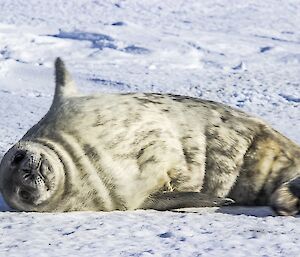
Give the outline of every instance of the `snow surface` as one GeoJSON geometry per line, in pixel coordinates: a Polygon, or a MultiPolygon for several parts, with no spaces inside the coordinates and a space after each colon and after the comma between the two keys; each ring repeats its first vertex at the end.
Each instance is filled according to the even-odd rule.
{"type": "MultiPolygon", "coordinates": [[[[125,92],[129,91],[168,92],[200,97],[225,103],[261,117],[295,142],[300,143],[299,127],[300,119],[300,0],[241,1],[237,0],[180,0],[148,1],[34,0],[0,0],[0,157],[36,122],[43,116],[49,107],[54,90],[53,75],[53,59],[59,55],[64,59],[82,91],[125,92]]],[[[268,208],[244,208],[198,209],[187,212],[166,212],[146,211],[99,213],[88,212],[82,213],[46,214],[10,212],[1,199],[0,210],[0,256],[291,256],[300,256],[300,217],[274,217],[268,208]]]]}

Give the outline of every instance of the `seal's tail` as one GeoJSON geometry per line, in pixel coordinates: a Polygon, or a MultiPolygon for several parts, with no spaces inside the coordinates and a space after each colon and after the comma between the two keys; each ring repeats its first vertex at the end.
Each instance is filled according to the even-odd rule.
{"type": "Polygon", "coordinates": [[[66,68],[64,63],[60,57],[57,57],[55,61],[55,81],[56,85],[54,97],[53,102],[53,104],[56,104],[62,101],[63,99],[77,95],[77,90],[75,84],[66,68]]]}

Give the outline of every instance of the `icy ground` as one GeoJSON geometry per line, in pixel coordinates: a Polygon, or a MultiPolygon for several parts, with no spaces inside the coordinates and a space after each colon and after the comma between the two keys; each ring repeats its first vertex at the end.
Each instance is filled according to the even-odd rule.
{"type": "MultiPolygon", "coordinates": [[[[294,141],[300,144],[300,0],[275,1],[205,0],[124,1],[58,0],[45,1],[39,0],[0,0],[0,157],[36,122],[44,115],[50,104],[53,93],[53,59],[60,55],[66,62],[82,91],[136,91],[169,92],[200,97],[226,103],[263,118],[294,141]]],[[[269,208],[235,208],[194,210],[190,213],[143,211],[129,212],[44,214],[5,212],[7,208],[1,201],[0,224],[0,256],[205,256],[300,256],[300,217],[273,217],[269,208]]]]}

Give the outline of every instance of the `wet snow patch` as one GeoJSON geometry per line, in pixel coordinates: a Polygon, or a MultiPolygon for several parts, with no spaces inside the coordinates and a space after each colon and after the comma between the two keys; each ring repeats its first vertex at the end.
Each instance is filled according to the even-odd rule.
{"type": "Polygon", "coordinates": [[[106,48],[116,49],[117,47],[114,43],[114,39],[111,37],[107,35],[99,33],[95,33],[79,31],[68,32],[60,30],[58,34],[50,35],[48,36],[50,36],[63,39],[68,39],[82,41],[90,41],[92,45],[92,48],[97,48],[101,50],[102,50],[106,48]]]}
{"type": "Polygon", "coordinates": [[[300,103],[300,97],[297,97],[293,96],[280,93],[279,95],[287,101],[289,102],[293,102],[300,103]]]}
{"type": "MultiPolygon", "coordinates": [[[[105,34],[89,32],[79,31],[68,32],[60,30],[59,33],[51,35],[47,35],[57,38],[63,39],[67,39],[81,41],[87,41],[91,42],[91,47],[94,48],[101,50],[108,48],[132,54],[148,54],[152,51],[144,47],[134,45],[134,44],[123,47],[118,47],[118,43],[115,39],[110,36],[105,34]]],[[[117,26],[122,26],[125,24],[121,22],[117,22],[112,24],[112,25],[117,26]]]]}
{"type": "Polygon", "coordinates": [[[150,50],[146,48],[133,45],[132,45],[125,47],[123,50],[124,52],[134,54],[149,54],[150,52],[150,50]]]}

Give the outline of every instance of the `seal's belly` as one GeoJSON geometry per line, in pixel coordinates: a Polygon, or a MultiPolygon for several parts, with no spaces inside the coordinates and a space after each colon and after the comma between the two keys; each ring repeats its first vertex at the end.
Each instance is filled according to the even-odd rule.
{"type": "MultiPolygon", "coordinates": [[[[84,106],[73,105],[80,110],[73,112],[70,118],[66,112],[62,116],[64,120],[69,120],[68,126],[53,129],[61,134],[65,133],[69,138],[71,149],[78,149],[79,158],[72,159],[87,163],[81,166],[89,166],[87,173],[97,173],[103,185],[99,182],[99,195],[110,200],[107,208],[111,209],[122,204],[130,209],[137,208],[142,201],[153,192],[162,191],[199,191],[223,197],[228,194],[237,177],[246,151],[256,130],[247,126],[242,118],[238,119],[236,113],[226,115],[214,109],[210,111],[199,103],[194,103],[189,105],[173,102],[169,106],[168,99],[160,105],[150,108],[146,108],[126,98],[120,97],[116,99],[109,99],[101,104],[95,98],[86,102],[80,101],[84,106]]],[[[144,103],[150,99],[138,98],[144,103]]],[[[98,187],[92,180],[93,187],[98,187]]]]}

